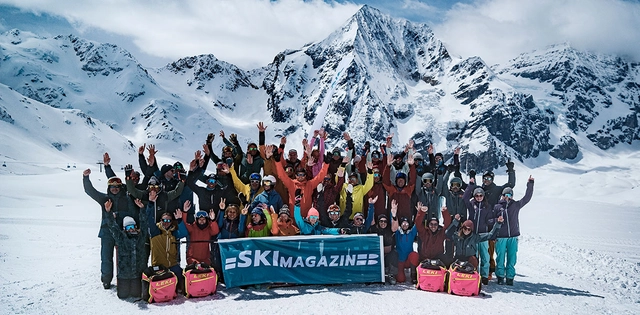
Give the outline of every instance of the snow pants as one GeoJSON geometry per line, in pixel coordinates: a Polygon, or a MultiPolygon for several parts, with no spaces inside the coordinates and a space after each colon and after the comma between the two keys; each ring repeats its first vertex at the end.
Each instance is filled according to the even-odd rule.
{"type": "Polygon", "coordinates": [[[411,277],[417,279],[417,273],[416,268],[419,263],[419,257],[417,252],[411,252],[408,256],[407,261],[398,261],[398,272],[396,278],[397,282],[405,282],[406,278],[404,270],[406,268],[411,268],[411,277]]]}
{"type": "Polygon", "coordinates": [[[518,237],[511,237],[507,238],[497,238],[495,249],[496,249],[496,276],[501,277],[505,277],[508,279],[513,279],[516,274],[515,267],[517,258],[518,244],[518,237]],[[506,260],[506,269],[505,266],[505,258],[506,260]]]}
{"type": "Polygon", "coordinates": [[[479,272],[481,276],[481,277],[486,278],[488,277],[490,268],[490,257],[488,249],[489,247],[489,241],[486,241],[478,243],[477,248],[478,252],[477,254],[479,258],[480,262],[479,267],[479,272]]]}
{"type": "Polygon", "coordinates": [[[115,241],[109,230],[107,233],[100,233],[103,235],[100,237],[101,241],[101,281],[104,283],[108,283],[110,284],[113,278],[114,268],[114,264],[113,260],[114,254],[115,241]]]}
{"type": "Polygon", "coordinates": [[[117,278],[117,294],[118,298],[123,299],[130,297],[137,297],[137,298],[141,297],[142,284],[141,283],[141,277],[136,279],[125,279],[117,278]]]}

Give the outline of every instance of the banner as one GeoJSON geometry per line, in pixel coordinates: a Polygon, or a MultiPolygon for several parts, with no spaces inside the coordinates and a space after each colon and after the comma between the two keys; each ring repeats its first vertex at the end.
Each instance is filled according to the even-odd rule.
{"type": "Polygon", "coordinates": [[[384,257],[382,237],[377,235],[320,236],[298,236],[243,238],[217,241],[220,249],[225,284],[227,288],[246,285],[268,283],[325,284],[375,282],[384,282],[384,257]]]}

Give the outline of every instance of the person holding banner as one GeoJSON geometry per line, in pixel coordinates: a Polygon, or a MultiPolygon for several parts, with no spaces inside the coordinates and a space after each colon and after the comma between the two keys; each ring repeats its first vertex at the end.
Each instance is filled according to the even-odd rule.
{"type": "Polygon", "coordinates": [[[370,232],[383,237],[384,255],[385,275],[391,285],[396,283],[394,276],[397,272],[398,254],[395,248],[395,239],[394,234],[391,229],[387,215],[382,214],[377,217],[377,224],[370,228],[370,232]]]}
{"type": "Polygon", "coordinates": [[[396,276],[396,280],[401,283],[406,281],[405,268],[411,268],[411,280],[414,284],[417,283],[417,277],[416,268],[419,262],[418,259],[418,254],[413,249],[414,240],[417,234],[417,227],[415,223],[411,229],[409,229],[409,219],[405,217],[398,219],[396,215],[398,210],[398,203],[396,200],[392,200],[391,205],[391,212],[393,221],[392,226],[392,231],[395,232],[395,237],[396,247],[398,254],[398,272],[396,276]]]}
{"type": "Polygon", "coordinates": [[[308,210],[307,217],[303,219],[300,208],[300,197],[295,199],[294,216],[296,224],[299,227],[301,235],[322,235],[320,234],[336,235],[341,234],[342,229],[338,228],[328,228],[323,226],[319,224],[319,215],[318,211],[314,207],[308,210]]]}
{"type": "Polygon", "coordinates": [[[288,205],[284,204],[277,214],[274,212],[271,213],[272,224],[271,231],[272,236],[288,236],[300,234],[300,230],[293,224],[293,220],[291,218],[288,205]]]}
{"type": "Polygon", "coordinates": [[[251,222],[247,226],[245,232],[245,236],[250,237],[261,237],[270,236],[270,232],[272,227],[272,220],[271,213],[275,213],[273,207],[267,208],[267,205],[258,205],[258,207],[254,208],[251,213],[251,222]]]}

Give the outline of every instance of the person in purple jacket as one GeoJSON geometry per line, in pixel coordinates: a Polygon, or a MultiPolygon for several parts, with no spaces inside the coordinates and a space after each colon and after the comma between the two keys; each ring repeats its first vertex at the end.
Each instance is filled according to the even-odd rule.
{"type": "MultiPolygon", "coordinates": [[[[495,222],[494,209],[490,207],[489,203],[485,198],[485,191],[480,187],[476,186],[475,180],[472,176],[467,187],[462,198],[465,204],[469,215],[469,219],[473,224],[473,232],[476,234],[490,232],[495,222]]],[[[489,241],[483,241],[477,244],[478,253],[478,257],[480,261],[479,268],[479,272],[481,276],[482,285],[488,285],[489,279],[488,279],[490,268],[490,256],[488,251],[489,241]]]]}
{"type": "Polygon", "coordinates": [[[506,285],[513,285],[514,278],[516,274],[515,270],[515,266],[517,258],[518,242],[518,236],[520,235],[519,224],[519,212],[532,198],[534,182],[534,178],[530,176],[527,183],[527,187],[525,195],[522,199],[517,201],[513,200],[513,189],[509,187],[503,189],[501,198],[495,206],[494,211],[496,217],[503,216],[504,222],[498,233],[496,244],[496,275],[498,279],[498,284],[504,284],[506,275],[506,285]],[[506,269],[505,266],[505,257],[506,259],[506,269]]]}

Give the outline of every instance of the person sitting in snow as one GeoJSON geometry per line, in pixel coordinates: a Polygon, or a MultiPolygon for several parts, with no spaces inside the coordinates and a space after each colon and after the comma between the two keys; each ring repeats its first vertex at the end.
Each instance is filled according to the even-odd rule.
{"type": "Polygon", "coordinates": [[[491,231],[487,233],[474,233],[474,225],[472,220],[465,220],[459,230],[458,229],[462,217],[458,214],[456,214],[452,223],[447,229],[445,233],[453,241],[455,249],[454,256],[454,260],[469,261],[477,270],[478,266],[478,260],[476,254],[478,250],[478,244],[486,241],[495,236],[499,230],[503,221],[502,215],[497,218],[497,222],[493,227],[491,231]]]}
{"type": "Polygon", "coordinates": [[[272,221],[271,234],[274,236],[288,236],[300,234],[300,230],[293,223],[288,206],[289,205],[284,204],[277,214],[274,212],[270,213],[272,221]]]}

